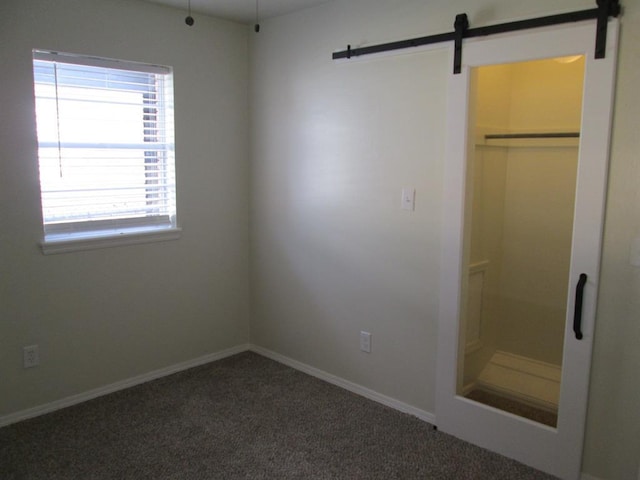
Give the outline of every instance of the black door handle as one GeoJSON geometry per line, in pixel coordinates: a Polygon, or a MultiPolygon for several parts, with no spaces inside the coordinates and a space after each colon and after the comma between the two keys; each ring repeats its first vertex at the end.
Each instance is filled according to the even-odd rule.
{"type": "Polygon", "coordinates": [[[582,307],[584,287],[587,281],[587,276],[585,273],[581,273],[576,288],[574,311],[574,315],[573,330],[577,339],[580,340],[584,337],[581,331],[582,307]]]}

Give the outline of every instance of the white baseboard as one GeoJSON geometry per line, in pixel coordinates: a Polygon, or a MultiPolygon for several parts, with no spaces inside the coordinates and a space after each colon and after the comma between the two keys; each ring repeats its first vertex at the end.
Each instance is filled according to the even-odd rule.
{"type": "Polygon", "coordinates": [[[0,428],[17,422],[49,413],[112,393],[218,360],[249,350],[283,364],[359,395],[395,409],[399,411],[413,415],[428,423],[435,424],[435,415],[364,387],[261,347],[247,344],[204,356],[150,372],[48,403],[16,412],[0,417],[0,428]]]}
{"type": "Polygon", "coordinates": [[[249,349],[256,353],[332,384],[354,393],[399,411],[415,416],[428,423],[435,425],[435,416],[434,414],[410,405],[367,388],[298,361],[261,347],[252,344],[249,349]]]}
{"type": "Polygon", "coordinates": [[[241,345],[216,353],[210,354],[167,367],[143,374],[65,398],[31,408],[23,410],[0,417],[0,427],[38,416],[87,401],[105,395],[141,384],[182,371],[218,360],[249,350],[250,345],[241,345]]]}

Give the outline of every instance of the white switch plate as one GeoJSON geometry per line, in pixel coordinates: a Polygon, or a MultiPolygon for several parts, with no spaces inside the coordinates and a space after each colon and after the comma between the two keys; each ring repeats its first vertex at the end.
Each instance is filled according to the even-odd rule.
{"type": "Polygon", "coordinates": [[[415,188],[411,187],[405,187],[402,189],[401,204],[401,208],[404,210],[413,211],[415,208],[415,188]]]}
{"type": "Polygon", "coordinates": [[[372,352],[371,351],[371,333],[363,331],[361,331],[360,334],[360,347],[361,351],[368,353],[372,352]]]}
{"type": "Polygon", "coordinates": [[[630,264],[633,266],[640,267],[640,237],[636,237],[632,242],[630,252],[630,264]]]}

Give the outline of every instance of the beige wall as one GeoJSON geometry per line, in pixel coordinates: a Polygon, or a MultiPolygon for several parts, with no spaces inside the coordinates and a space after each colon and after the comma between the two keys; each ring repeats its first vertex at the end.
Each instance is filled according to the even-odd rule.
{"type": "Polygon", "coordinates": [[[496,329],[498,333],[497,344],[498,349],[557,365],[561,365],[568,288],[577,158],[578,148],[550,148],[545,149],[509,148],[506,185],[503,247],[501,256],[500,297],[500,317],[496,329]]]}
{"type": "MultiPolygon", "coordinates": [[[[502,264],[505,196],[508,156],[508,148],[483,147],[485,143],[484,135],[488,133],[505,133],[510,118],[513,68],[509,65],[496,65],[486,68],[474,69],[472,76],[472,94],[470,98],[470,108],[473,114],[470,120],[469,133],[475,137],[470,147],[473,160],[468,164],[467,219],[466,229],[469,233],[469,260],[471,265],[487,262],[482,278],[481,311],[475,313],[480,322],[480,348],[469,351],[465,356],[464,362],[462,387],[467,387],[475,381],[497,349],[498,320],[500,313],[500,275],[502,264]]],[[[462,318],[470,319],[473,312],[467,311],[462,318]]]]}
{"type": "Polygon", "coordinates": [[[185,25],[183,12],[134,1],[104,0],[2,0],[0,8],[0,228],[0,416],[33,407],[248,342],[248,185],[247,32],[245,26],[200,17],[192,30],[185,25]],[[181,240],[48,256],[43,256],[37,245],[42,235],[39,193],[31,57],[34,47],[174,66],[178,219],[184,230],[181,240]],[[41,366],[26,370],[22,368],[22,345],[39,344],[41,366]]]}
{"type": "Polygon", "coordinates": [[[528,130],[579,131],[580,127],[583,86],[584,80],[584,58],[568,63],[560,63],[554,60],[546,60],[514,64],[512,68],[509,121],[510,128],[517,131],[528,130]]]}
{"type": "MultiPolygon", "coordinates": [[[[260,35],[252,38],[253,153],[252,158],[252,342],[426,410],[433,411],[441,229],[443,152],[446,85],[451,68],[447,49],[338,62],[331,61],[331,52],[345,48],[450,31],[456,14],[467,11],[472,26],[558,12],[557,1],[513,2],[506,0],[417,2],[413,1],[345,0],[264,22],[260,35]],[[408,184],[417,187],[416,210],[412,213],[400,210],[400,189],[408,184]],[[360,329],[373,332],[372,354],[359,352],[358,337],[360,329]]],[[[638,179],[638,124],[640,69],[638,59],[640,4],[626,1],[622,41],[602,279],[584,465],[587,473],[609,479],[636,479],[640,424],[638,366],[640,273],[627,262],[631,239],[640,233],[638,179]]],[[[591,0],[563,1],[562,10],[594,8],[591,0]]]]}

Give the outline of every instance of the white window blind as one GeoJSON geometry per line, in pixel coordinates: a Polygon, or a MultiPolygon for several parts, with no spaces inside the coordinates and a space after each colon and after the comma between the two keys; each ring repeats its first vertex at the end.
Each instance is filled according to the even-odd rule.
{"type": "Polygon", "coordinates": [[[45,242],[83,237],[121,235],[125,233],[176,228],[172,70],[168,67],[34,50],[33,58],[41,195],[45,242]]]}

